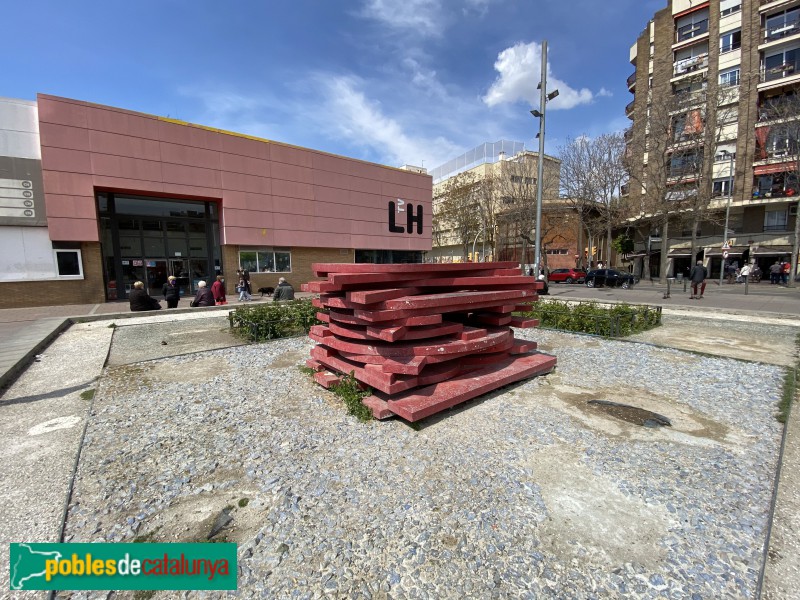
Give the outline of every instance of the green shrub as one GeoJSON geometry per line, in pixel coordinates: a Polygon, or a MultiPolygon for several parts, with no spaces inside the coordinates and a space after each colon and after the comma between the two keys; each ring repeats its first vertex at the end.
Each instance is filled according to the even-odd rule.
{"type": "Polygon", "coordinates": [[[364,422],[372,420],[373,417],[371,409],[364,405],[361,400],[372,393],[369,389],[364,390],[355,378],[353,373],[342,377],[340,383],[331,386],[331,390],[342,399],[350,415],[354,416],[364,422]]]}
{"type": "Polygon", "coordinates": [[[539,319],[541,327],[559,330],[591,334],[607,337],[622,337],[658,326],[661,322],[661,312],[659,307],[622,304],[605,307],[593,302],[584,302],[569,304],[556,301],[536,303],[526,315],[539,319]]]}
{"type": "Polygon", "coordinates": [[[313,306],[310,299],[299,299],[284,303],[267,303],[254,306],[238,307],[229,314],[230,325],[236,334],[250,341],[260,342],[266,340],[287,337],[293,335],[307,334],[312,325],[320,323],[316,318],[317,308],[313,306]]]}

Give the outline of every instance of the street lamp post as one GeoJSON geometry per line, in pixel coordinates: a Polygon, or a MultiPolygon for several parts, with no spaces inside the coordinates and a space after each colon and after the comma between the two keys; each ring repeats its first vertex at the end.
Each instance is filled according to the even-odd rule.
{"type": "Polygon", "coordinates": [[[537,179],[536,206],[534,249],[534,261],[535,277],[538,277],[541,263],[541,224],[544,152],[545,144],[545,118],[546,102],[558,96],[559,91],[555,90],[548,95],[546,91],[547,57],[547,41],[543,39],[541,51],[542,56],[541,65],[541,76],[539,85],[540,95],[540,110],[530,110],[531,114],[540,119],[538,136],[539,140],[537,179]]]}
{"type": "MultiPolygon", "coordinates": [[[[734,154],[724,150],[723,154],[729,156],[729,183],[728,198],[726,207],[725,220],[723,235],[723,242],[722,246],[724,247],[728,239],[728,230],[730,209],[733,191],[734,179],[734,154]]],[[[720,269],[719,284],[722,285],[724,274],[725,259],[721,254],[721,264],[720,269]]],[[[720,251],[724,254],[724,249],[720,251]]]]}

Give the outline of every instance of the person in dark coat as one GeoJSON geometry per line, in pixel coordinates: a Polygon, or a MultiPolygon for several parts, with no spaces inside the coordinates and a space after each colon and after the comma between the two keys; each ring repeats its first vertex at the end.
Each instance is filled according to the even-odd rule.
{"type": "Polygon", "coordinates": [[[273,301],[294,300],[294,288],[282,277],[278,279],[278,284],[274,292],[273,301]]]}
{"type": "Polygon", "coordinates": [[[140,281],[136,281],[133,286],[129,294],[130,310],[133,312],[157,310],[162,309],[159,301],[151,297],[144,289],[144,283],[140,281]]]}
{"type": "Polygon", "coordinates": [[[167,281],[162,288],[162,293],[167,304],[167,308],[177,308],[180,298],[180,289],[177,284],[176,276],[169,276],[167,281]]]}
{"type": "Polygon", "coordinates": [[[706,281],[707,273],[706,269],[703,265],[701,260],[698,260],[696,265],[692,269],[690,273],[691,287],[692,291],[689,299],[702,299],[706,286],[706,281]],[[700,286],[700,293],[698,296],[698,286],[700,286]]]}
{"type": "Polygon", "coordinates": [[[198,281],[198,289],[195,297],[191,304],[192,307],[205,306],[215,306],[215,300],[211,290],[207,285],[205,281],[198,281]]]}

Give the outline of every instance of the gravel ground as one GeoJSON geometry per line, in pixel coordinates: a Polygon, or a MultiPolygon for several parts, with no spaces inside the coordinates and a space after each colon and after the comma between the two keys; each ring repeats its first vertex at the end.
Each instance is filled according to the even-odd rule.
{"type": "MultiPolygon", "coordinates": [[[[783,372],[779,367],[689,354],[678,350],[537,330],[519,332],[559,356],[555,373],[509,387],[411,427],[400,420],[362,424],[347,415],[338,400],[298,370],[312,345],[305,337],[252,346],[229,348],[109,368],[100,383],[87,433],[67,527],[67,541],[129,541],[140,535],[156,541],[200,541],[223,506],[233,506],[234,525],[217,537],[239,543],[240,597],[299,598],[336,597],[359,598],[753,598],[761,559],[782,426],[774,418],[783,372]],[[670,417],[674,426],[651,430],[608,417],[585,402],[590,399],[625,401],[670,417]]],[[[191,592],[190,597],[214,597],[214,593],[191,592]]],[[[176,592],[160,592],[155,597],[175,597],[176,592]]],[[[72,597],[99,597],[77,591],[72,597]]]]}

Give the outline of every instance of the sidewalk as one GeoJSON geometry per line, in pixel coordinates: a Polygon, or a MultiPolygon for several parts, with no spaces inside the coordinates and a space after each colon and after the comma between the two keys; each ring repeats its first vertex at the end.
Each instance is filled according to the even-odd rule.
{"type": "MultiPolygon", "coordinates": [[[[0,392],[12,381],[62,332],[69,327],[72,322],[80,322],[113,318],[122,319],[165,314],[180,314],[192,312],[221,311],[228,311],[241,306],[253,306],[263,302],[272,302],[272,298],[254,296],[253,302],[240,303],[234,299],[226,306],[191,308],[185,299],[179,308],[154,312],[143,312],[131,313],[128,301],[111,302],[102,304],[83,304],[43,307],[0,309],[0,338],[5,341],[0,347],[0,392]]],[[[312,293],[296,292],[296,298],[311,297],[312,293]]]]}
{"type": "Polygon", "coordinates": [[[564,299],[607,301],[657,305],[668,308],[701,312],[723,312],[733,314],[750,314],[754,316],[784,317],[800,319],[800,283],[795,289],[763,282],[749,285],[745,295],[745,284],[719,284],[717,280],[708,281],[703,300],[690,300],[691,289],[687,284],[685,291],[683,282],[675,282],[670,287],[669,298],[665,298],[668,286],[646,280],[629,289],[613,288],[589,288],[581,284],[553,284],[549,286],[550,297],[564,299]]]}

